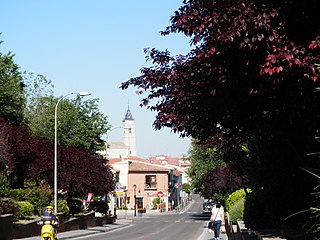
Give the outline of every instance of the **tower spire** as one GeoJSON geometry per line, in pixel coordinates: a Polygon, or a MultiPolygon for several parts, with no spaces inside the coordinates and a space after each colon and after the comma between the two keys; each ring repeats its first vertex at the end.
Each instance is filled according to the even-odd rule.
{"type": "Polygon", "coordinates": [[[136,145],[135,126],[135,122],[130,110],[129,104],[128,103],[128,108],[125,116],[123,120],[123,142],[128,148],[128,157],[131,156],[136,156],[136,145]]]}
{"type": "Polygon", "coordinates": [[[128,108],[124,119],[123,122],[126,120],[134,120],[134,118],[133,118],[128,104],[128,108]]]}

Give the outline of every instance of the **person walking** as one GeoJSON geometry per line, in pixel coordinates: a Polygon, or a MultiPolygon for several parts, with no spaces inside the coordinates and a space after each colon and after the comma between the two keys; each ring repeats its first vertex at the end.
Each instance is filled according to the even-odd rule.
{"type": "Polygon", "coordinates": [[[217,202],[215,206],[212,208],[212,212],[211,215],[210,220],[214,222],[214,230],[213,228],[214,234],[214,239],[217,240],[221,238],[219,238],[220,234],[220,229],[222,224],[223,225],[225,224],[224,219],[224,210],[220,202],[217,202]]]}

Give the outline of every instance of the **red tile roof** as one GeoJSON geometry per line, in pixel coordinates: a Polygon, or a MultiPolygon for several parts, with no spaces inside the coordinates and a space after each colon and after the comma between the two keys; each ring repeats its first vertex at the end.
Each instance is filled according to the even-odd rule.
{"type": "Polygon", "coordinates": [[[149,157],[148,160],[148,162],[161,165],[166,165],[166,164],[170,165],[181,166],[190,166],[190,162],[189,161],[185,161],[184,158],[180,157],[171,157],[164,155],[159,155],[157,156],[149,157]]]}
{"type": "Polygon", "coordinates": [[[109,163],[111,166],[114,164],[121,162],[125,162],[129,161],[130,162],[129,167],[129,171],[134,172],[167,172],[171,170],[176,170],[175,174],[179,175],[184,173],[176,169],[177,166],[184,167],[190,165],[190,163],[183,161],[183,158],[173,158],[163,155],[156,157],[150,157],[148,160],[134,156],[133,156],[129,158],[113,158],[109,159],[109,163]]]}
{"type": "Polygon", "coordinates": [[[109,164],[114,164],[118,162],[121,162],[123,160],[120,158],[111,158],[108,160],[109,164]]]}
{"type": "Polygon", "coordinates": [[[168,172],[171,170],[173,170],[173,168],[170,168],[157,165],[153,164],[145,163],[141,162],[131,161],[129,164],[129,172],[142,172],[146,171],[151,172],[168,172]]]}

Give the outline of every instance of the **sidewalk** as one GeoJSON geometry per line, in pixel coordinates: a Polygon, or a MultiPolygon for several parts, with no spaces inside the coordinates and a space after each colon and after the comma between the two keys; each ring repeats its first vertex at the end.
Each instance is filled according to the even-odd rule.
{"type": "MultiPolygon", "coordinates": [[[[209,232],[208,229],[204,229],[204,230],[201,236],[198,237],[197,240],[212,240],[214,239],[214,235],[213,232],[209,232]]],[[[223,240],[228,240],[228,237],[226,233],[220,233],[220,239],[223,240]]]]}
{"type": "MultiPolygon", "coordinates": [[[[132,220],[128,219],[117,219],[116,223],[112,224],[108,224],[103,226],[99,226],[91,228],[80,230],[76,230],[59,233],[58,234],[57,236],[59,240],[75,238],[76,237],[86,236],[98,233],[107,232],[116,229],[120,228],[125,227],[131,224],[132,220]]],[[[39,240],[39,236],[35,236],[35,237],[23,238],[21,239],[28,240],[39,240]]]]}

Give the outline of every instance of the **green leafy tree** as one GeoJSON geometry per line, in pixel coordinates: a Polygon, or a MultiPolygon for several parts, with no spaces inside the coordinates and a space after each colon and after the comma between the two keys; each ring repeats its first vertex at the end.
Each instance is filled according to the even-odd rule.
{"type": "Polygon", "coordinates": [[[75,114],[73,117],[68,129],[64,129],[66,133],[66,139],[65,141],[67,146],[73,145],[81,148],[91,150],[95,152],[101,150],[105,148],[104,142],[102,139],[102,135],[106,133],[111,128],[108,124],[107,117],[102,114],[99,110],[98,105],[98,99],[87,100],[82,102],[80,97],[79,97],[71,101],[75,108],[75,114]],[[73,124],[74,121],[77,124],[73,124]]]}
{"type": "MultiPolygon", "coordinates": [[[[100,112],[98,107],[99,99],[85,100],[84,102],[82,97],[79,96],[73,99],[67,98],[61,100],[58,106],[57,115],[58,140],[61,145],[66,146],[74,146],[85,149],[91,150],[95,152],[104,149],[104,143],[101,136],[106,133],[110,128],[107,121],[107,117],[100,112]]],[[[54,97],[52,94],[54,85],[53,87],[52,82],[42,75],[37,75],[30,73],[25,75],[25,80],[27,87],[26,95],[28,102],[26,113],[26,121],[30,128],[33,136],[45,137],[53,142],[54,140],[54,116],[56,104],[61,97],[54,97]]]]}
{"type": "Polygon", "coordinates": [[[182,186],[182,190],[187,193],[190,193],[190,184],[188,183],[183,183],[182,186]]]}
{"type": "Polygon", "coordinates": [[[188,158],[191,162],[191,166],[188,170],[188,174],[192,180],[191,185],[193,190],[195,188],[199,190],[204,193],[205,192],[204,185],[203,185],[207,176],[212,169],[222,164],[223,163],[219,157],[217,150],[215,148],[203,147],[198,144],[193,140],[191,144],[191,149],[190,149],[188,154],[188,158]]]}
{"type": "Polygon", "coordinates": [[[39,74],[37,75],[33,73],[24,73],[24,81],[26,85],[26,89],[25,93],[27,101],[27,105],[25,109],[25,114],[26,118],[25,121],[27,125],[29,125],[30,129],[34,131],[34,135],[42,135],[37,133],[42,131],[40,129],[45,132],[44,136],[50,135],[48,133],[49,129],[45,128],[44,127],[43,119],[45,119],[49,116],[44,115],[47,111],[48,105],[47,103],[48,99],[52,98],[53,90],[53,86],[50,80],[49,80],[44,76],[39,74]]]}
{"type": "Polygon", "coordinates": [[[25,92],[25,87],[22,75],[19,70],[19,66],[14,63],[14,54],[11,53],[3,54],[0,51],[0,117],[4,117],[13,124],[19,124],[23,121],[24,115],[24,110],[26,105],[25,92]]]}
{"type": "Polygon", "coordinates": [[[53,85],[51,80],[49,80],[44,76],[40,74],[30,73],[26,73],[26,71],[23,75],[25,86],[26,89],[25,94],[27,101],[27,105],[26,107],[27,113],[33,109],[37,108],[38,107],[34,105],[38,105],[37,102],[42,97],[49,96],[53,95],[53,91],[54,85],[53,85]]]}
{"type": "MultiPolygon", "coordinates": [[[[104,142],[102,139],[102,135],[106,133],[110,127],[109,127],[106,116],[101,113],[98,108],[98,99],[89,100],[83,101],[81,97],[78,97],[72,100],[68,99],[64,99],[58,104],[57,120],[58,140],[61,145],[66,146],[74,146],[85,149],[91,150],[95,152],[104,149],[104,142]]],[[[28,114],[28,123],[32,132],[33,136],[45,137],[53,142],[54,140],[54,113],[56,104],[59,98],[56,98],[52,96],[42,96],[42,97],[32,99],[34,103],[28,114]]]]}

